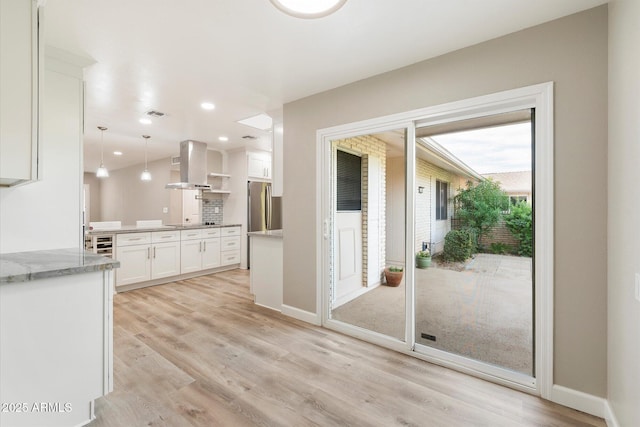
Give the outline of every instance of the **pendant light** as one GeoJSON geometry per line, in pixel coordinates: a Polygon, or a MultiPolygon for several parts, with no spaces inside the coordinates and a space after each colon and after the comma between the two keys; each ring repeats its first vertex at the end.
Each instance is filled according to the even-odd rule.
{"type": "Polygon", "coordinates": [[[141,181],[151,181],[152,178],[150,172],[148,171],[147,164],[147,151],[148,139],[151,137],[148,135],[142,135],[142,136],[145,140],[145,168],[140,177],[141,181]]]}
{"type": "Polygon", "coordinates": [[[103,163],[103,149],[104,145],[103,134],[106,129],[107,131],[107,128],[102,126],[98,126],[98,128],[101,132],[101,161],[100,166],[97,170],[95,175],[99,178],[104,178],[109,177],[109,173],[103,163]]]}

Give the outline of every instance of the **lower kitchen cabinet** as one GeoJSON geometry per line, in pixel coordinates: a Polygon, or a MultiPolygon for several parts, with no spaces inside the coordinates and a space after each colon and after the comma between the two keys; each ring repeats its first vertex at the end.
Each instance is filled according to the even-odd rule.
{"type": "Polygon", "coordinates": [[[241,231],[240,227],[227,227],[222,229],[221,233],[220,254],[220,260],[221,266],[235,264],[240,262],[240,239],[241,231]]]}
{"type": "Polygon", "coordinates": [[[116,273],[116,286],[121,286],[161,278],[179,275],[181,256],[180,235],[178,231],[118,234],[116,241],[116,257],[121,264],[121,268],[116,273]]]}
{"type": "Polygon", "coordinates": [[[215,268],[220,266],[220,228],[208,228],[206,229],[184,230],[181,233],[181,274],[195,272],[207,269],[215,268]]]}

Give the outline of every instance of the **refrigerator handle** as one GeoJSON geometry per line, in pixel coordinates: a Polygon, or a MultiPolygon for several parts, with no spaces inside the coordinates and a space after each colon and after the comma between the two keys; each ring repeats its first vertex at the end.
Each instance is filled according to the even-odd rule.
{"type": "Polygon", "coordinates": [[[268,183],[266,186],[266,193],[265,191],[266,201],[265,205],[266,207],[265,211],[266,219],[266,228],[267,230],[271,230],[272,226],[272,204],[271,191],[271,187],[268,183]]]}

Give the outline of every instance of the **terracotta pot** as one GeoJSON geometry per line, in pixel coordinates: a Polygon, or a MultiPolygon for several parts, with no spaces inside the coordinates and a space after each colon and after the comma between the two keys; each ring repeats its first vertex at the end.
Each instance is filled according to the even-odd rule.
{"type": "Polygon", "coordinates": [[[403,271],[399,271],[397,272],[388,270],[390,269],[386,267],[384,271],[385,275],[386,285],[391,287],[395,287],[399,286],[403,276],[403,271]]]}

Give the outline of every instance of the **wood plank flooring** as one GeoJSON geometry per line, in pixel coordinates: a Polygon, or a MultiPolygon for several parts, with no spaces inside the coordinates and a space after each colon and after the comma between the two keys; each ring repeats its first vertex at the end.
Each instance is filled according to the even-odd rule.
{"type": "Polygon", "coordinates": [[[477,426],[606,426],[603,420],[561,406],[327,330],[300,322],[253,304],[249,291],[247,270],[233,270],[226,272],[118,294],[114,302],[114,392],[96,402],[96,418],[90,427],[185,426],[477,426]]]}

